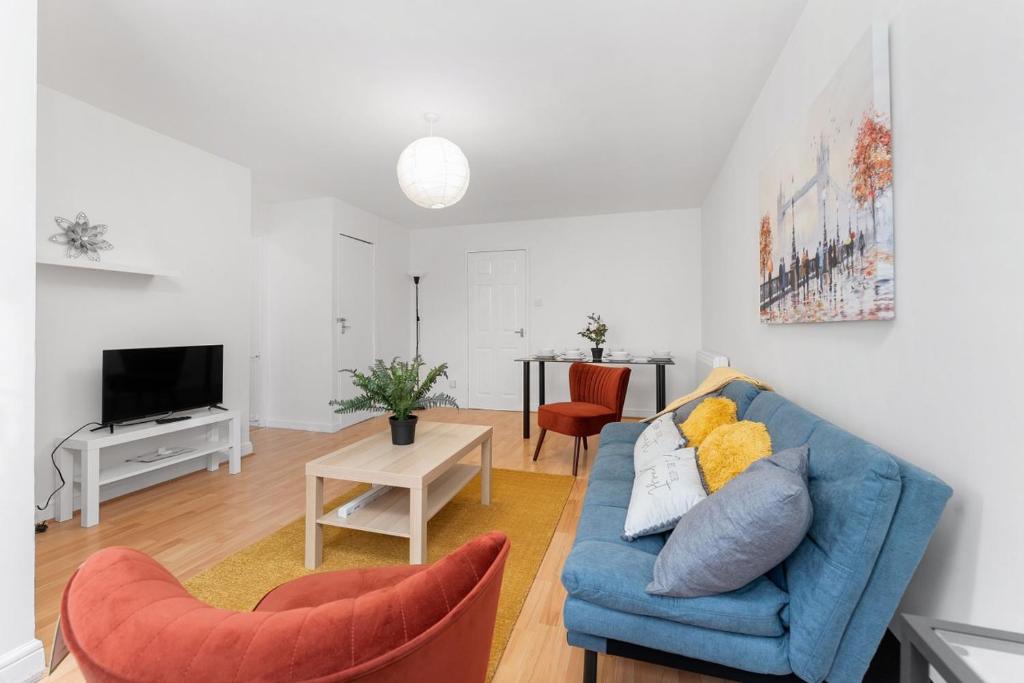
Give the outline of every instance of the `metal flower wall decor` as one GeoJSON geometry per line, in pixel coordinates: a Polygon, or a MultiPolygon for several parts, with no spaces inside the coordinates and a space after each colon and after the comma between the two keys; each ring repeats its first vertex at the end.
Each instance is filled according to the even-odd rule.
{"type": "Polygon", "coordinates": [[[77,258],[84,254],[89,260],[100,261],[100,251],[113,249],[113,245],[103,237],[107,230],[107,225],[90,225],[88,217],[84,211],[78,213],[74,221],[59,216],[54,219],[62,231],[51,236],[49,241],[67,246],[66,254],[67,258],[77,258]]]}

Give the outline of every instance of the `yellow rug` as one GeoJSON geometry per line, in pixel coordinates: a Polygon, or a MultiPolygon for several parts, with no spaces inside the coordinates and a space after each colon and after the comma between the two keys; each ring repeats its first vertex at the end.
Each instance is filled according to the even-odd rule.
{"type": "MultiPolygon", "coordinates": [[[[490,660],[488,681],[493,675],[551,539],[574,481],[573,477],[495,469],[492,473],[492,502],[489,507],[480,505],[479,477],[475,478],[428,523],[428,552],[430,562],[439,559],[472,538],[492,530],[502,530],[510,538],[511,548],[505,569],[490,660]]],[[[267,591],[287,581],[311,573],[304,568],[304,519],[300,518],[193,577],[185,585],[197,598],[217,607],[236,610],[250,610],[267,591]]],[[[401,564],[408,562],[408,543],[407,539],[333,527],[324,527],[324,562],[319,571],[401,564]]],[[[367,489],[361,486],[327,504],[329,510],[367,489]]]]}

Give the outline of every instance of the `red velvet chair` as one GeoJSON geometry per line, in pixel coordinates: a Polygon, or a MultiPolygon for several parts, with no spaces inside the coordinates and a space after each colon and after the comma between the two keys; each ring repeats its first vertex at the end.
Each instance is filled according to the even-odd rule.
{"type": "Polygon", "coordinates": [[[139,551],[119,546],[93,553],[71,578],[63,595],[58,635],[74,655],[87,681],[194,683],[217,681],[314,681],[321,683],[348,681],[434,681],[478,683],[486,678],[501,581],[510,543],[503,533],[493,532],[473,540],[434,564],[320,573],[293,580],[269,592],[252,612],[237,612],[210,607],[195,598],[159,563],[139,551]]]}
{"type": "Polygon", "coordinates": [[[574,437],[573,476],[577,475],[581,443],[587,450],[587,437],[598,434],[606,423],[620,422],[630,374],[629,367],[611,367],[588,363],[573,363],[569,370],[570,402],[545,404],[539,407],[538,420],[541,431],[533,458],[537,461],[546,433],[549,429],[558,433],[574,437]]]}

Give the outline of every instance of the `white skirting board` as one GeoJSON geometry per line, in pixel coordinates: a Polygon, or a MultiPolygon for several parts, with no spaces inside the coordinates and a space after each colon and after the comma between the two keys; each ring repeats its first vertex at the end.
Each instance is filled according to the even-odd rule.
{"type": "Polygon", "coordinates": [[[263,427],[274,428],[278,428],[329,433],[334,433],[340,430],[340,427],[330,422],[323,423],[285,420],[281,420],[270,418],[263,418],[261,421],[263,427]]]}
{"type": "Polygon", "coordinates": [[[0,653],[0,683],[29,683],[41,680],[45,675],[45,656],[42,642],[37,639],[33,639],[5,653],[0,653]]]}

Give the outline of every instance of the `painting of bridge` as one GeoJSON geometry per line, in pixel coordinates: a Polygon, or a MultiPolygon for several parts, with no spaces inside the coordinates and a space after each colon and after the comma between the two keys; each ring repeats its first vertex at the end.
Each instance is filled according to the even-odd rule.
{"type": "Polygon", "coordinates": [[[814,103],[801,127],[791,135],[761,171],[759,194],[759,296],[761,321],[768,323],[790,323],[893,319],[895,314],[892,138],[889,81],[888,27],[876,27],[860,41],[814,103]]]}

